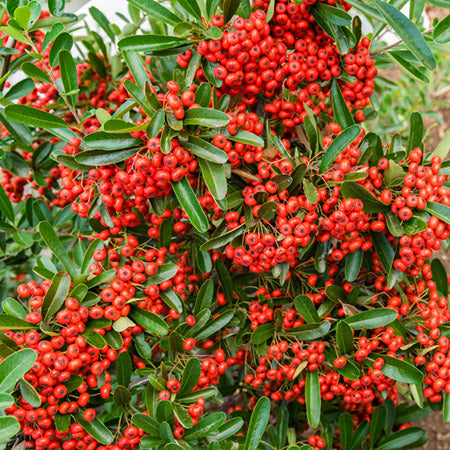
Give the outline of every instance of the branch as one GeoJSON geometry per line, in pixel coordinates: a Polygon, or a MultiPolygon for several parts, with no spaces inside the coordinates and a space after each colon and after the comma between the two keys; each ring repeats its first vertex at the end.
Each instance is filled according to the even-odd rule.
{"type": "MultiPolygon", "coordinates": [[[[0,73],[0,79],[2,79],[8,72],[11,59],[12,55],[5,55],[3,58],[3,62],[0,73]]],[[[16,44],[16,40],[11,37],[9,37],[7,42],[5,48],[14,48],[15,44],[16,44]]],[[[1,82],[0,87],[0,91],[3,91],[6,80],[6,79],[1,82]]]]}

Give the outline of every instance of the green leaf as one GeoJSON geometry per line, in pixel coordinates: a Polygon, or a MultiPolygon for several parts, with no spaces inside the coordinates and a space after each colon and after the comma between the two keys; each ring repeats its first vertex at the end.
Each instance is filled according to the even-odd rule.
{"type": "Polygon", "coordinates": [[[101,335],[97,332],[91,329],[87,329],[83,334],[83,336],[86,340],[87,343],[91,346],[98,349],[103,349],[105,348],[107,344],[105,340],[102,335],[101,335]]]}
{"type": "Polygon", "coordinates": [[[331,98],[333,110],[333,115],[336,122],[343,129],[347,128],[351,126],[355,123],[352,115],[349,110],[342,93],[335,78],[332,84],[331,94],[331,98]]]}
{"type": "Polygon", "coordinates": [[[436,283],[436,286],[440,294],[447,297],[448,293],[448,287],[447,274],[444,266],[441,260],[436,258],[431,263],[432,276],[432,280],[436,283]]]}
{"type": "Polygon", "coordinates": [[[363,208],[364,212],[369,213],[374,213],[386,211],[390,210],[390,206],[385,204],[378,199],[363,186],[355,182],[350,181],[346,181],[341,185],[340,192],[344,198],[360,199],[363,203],[363,208]]]}
{"type": "Polygon", "coordinates": [[[313,183],[308,180],[305,177],[303,180],[303,187],[305,195],[307,199],[310,203],[314,205],[317,203],[318,199],[318,192],[316,188],[313,184],[313,183]]]}
{"type": "Polygon", "coordinates": [[[5,114],[7,118],[14,121],[35,127],[37,127],[49,130],[61,128],[66,128],[71,125],[58,117],[48,112],[25,105],[13,104],[15,105],[8,105],[5,109],[5,114]]]}
{"type": "Polygon", "coordinates": [[[370,438],[370,448],[374,448],[373,447],[379,439],[384,428],[386,420],[386,410],[384,405],[377,406],[372,414],[369,432],[370,438]]]}
{"type": "Polygon", "coordinates": [[[228,125],[230,119],[228,115],[224,112],[212,109],[206,108],[198,107],[196,108],[192,108],[186,111],[184,121],[183,120],[184,125],[196,125],[205,127],[210,128],[219,128],[224,127],[228,125]]]}
{"type": "Polygon", "coordinates": [[[118,43],[119,51],[130,50],[136,52],[140,52],[155,51],[171,49],[190,43],[187,39],[174,36],[143,34],[145,35],[135,35],[122,38],[118,43]]]}
{"type": "Polygon", "coordinates": [[[380,327],[386,326],[393,322],[397,317],[397,312],[392,309],[387,308],[385,309],[374,309],[361,312],[345,318],[345,322],[354,330],[369,329],[374,329],[380,327]]]}
{"type": "Polygon", "coordinates": [[[3,215],[13,223],[15,218],[13,206],[2,185],[0,185],[0,210],[3,215]]]}
{"type": "Polygon", "coordinates": [[[70,279],[66,272],[57,272],[52,279],[51,284],[45,295],[43,302],[41,311],[44,323],[47,323],[49,320],[54,318],[64,304],[70,288],[70,279]]]}
{"type": "Polygon", "coordinates": [[[235,142],[239,142],[248,145],[256,146],[257,147],[263,147],[264,145],[264,141],[261,137],[257,135],[244,130],[238,130],[237,134],[227,136],[227,139],[235,142]]]}
{"type": "Polygon", "coordinates": [[[239,6],[240,2],[240,0],[223,0],[223,12],[224,22],[225,24],[229,22],[232,18],[236,12],[239,6]]]}
{"type": "Polygon", "coordinates": [[[165,291],[160,291],[160,296],[165,303],[172,309],[179,313],[182,313],[183,309],[183,305],[182,301],[178,295],[179,294],[175,293],[173,289],[169,289],[165,291]]]}
{"type": "Polygon", "coordinates": [[[97,167],[101,165],[105,165],[114,164],[121,162],[135,155],[139,150],[139,148],[132,148],[130,149],[105,151],[107,150],[90,150],[79,153],[75,157],[75,161],[83,165],[97,167]]]}
{"type": "Polygon", "coordinates": [[[219,201],[225,198],[227,193],[227,181],[225,171],[223,165],[219,164],[200,158],[197,160],[204,180],[208,189],[215,200],[219,201]]]}
{"type": "Polygon", "coordinates": [[[330,6],[324,3],[317,2],[314,6],[318,13],[322,15],[329,22],[339,26],[346,26],[350,25],[352,20],[351,16],[342,9],[339,9],[335,7],[330,6]]]}
{"type": "Polygon", "coordinates": [[[362,265],[364,254],[360,247],[355,252],[349,253],[346,258],[345,265],[345,279],[349,282],[354,282],[359,276],[362,265]]]}
{"type": "Polygon", "coordinates": [[[350,414],[345,412],[339,416],[338,423],[338,427],[340,440],[343,450],[349,450],[352,441],[353,433],[353,422],[350,414]]]}
{"type": "Polygon", "coordinates": [[[194,17],[200,21],[202,20],[202,14],[199,5],[196,0],[177,0],[179,5],[180,5],[184,8],[183,9],[187,11],[191,17],[194,17]]]}
{"type": "MultiPolygon", "coordinates": [[[[78,91],[78,77],[75,63],[72,55],[69,50],[61,50],[58,55],[59,64],[62,82],[63,83],[64,91],[66,94],[78,91]]],[[[74,99],[74,95],[70,95],[70,98],[74,99]]]]}
{"type": "Polygon", "coordinates": [[[158,335],[162,336],[167,334],[169,330],[169,327],[166,321],[154,313],[143,309],[133,305],[130,311],[129,317],[147,330],[158,335]]]}
{"type": "Polygon", "coordinates": [[[403,228],[400,222],[400,220],[397,214],[393,213],[391,212],[393,211],[388,211],[385,215],[386,222],[389,232],[394,236],[399,237],[403,235],[403,228]]]}
{"type": "Polygon", "coordinates": [[[223,412],[215,412],[213,413],[201,418],[196,425],[186,432],[184,439],[190,441],[204,437],[208,435],[216,430],[225,422],[226,418],[226,414],[223,412]]]}
{"type": "Polygon", "coordinates": [[[37,408],[41,405],[41,401],[39,395],[34,388],[29,382],[24,379],[20,379],[20,391],[23,398],[27,403],[35,408],[37,408]]]}
{"type": "Polygon", "coordinates": [[[324,321],[320,323],[312,323],[294,327],[287,331],[282,333],[283,335],[296,337],[299,341],[304,340],[314,340],[319,338],[327,334],[331,327],[331,323],[327,321],[324,321]]]}
{"type": "Polygon", "coordinates": [[[73,43],[73,38],[70,34],[66,32],[61,32],[54,40],[49,53],[49,60],[51,68],[55,68],[59,63],[58,58],[59,52],[62,50],[71,50],[73,43]]]}
{"type": "MultiPolygon", "coordinates": [[[[2,410],[9,407],[13,405],[15,401],[13,396],[11,395],[2,393],[1,395],[0,393],[0,407],[2,410]]],[[[1,438],[0,440],[1,442],[1,438]]]]}
{"type": "Polygon", "coordinates": [[[294,306],[297,311],[307,323],[316,323],[320,322],[320,319],[316,309],[313,303],[309,297],[305,295],[298,295],[294,300],[294,306]]]}
{"type": "Polygon", "coordinates": [[[444,137],[440,142],[433,152],[432,153],[431,152],[430,159],[435,156],[439,156],[442,160],[446,159],[447,156],[450,151],[450,132],[446,130],[444,137]]]}
{"type": "Polygon", "coordinates": [[[417,59],[427,67],[432,70],[436,68],[436,61],[424,38],[416,26],[401,12],[395,7],[379,0],[376,0],[376,6],[383,16],[386,21],[403,41],[408,48],[417,58],[417,59]]]}
{"type": "Polygon", "coordinates": [[[381,357],[384,361],[384,365],[381,369],[384,375],[397,381],[411,384],[415,384],[422,383],[424,377],[423,373],[419,369],[409,362],[403,361],[397,358],[385,355],[373,354],[375,358],[381,357]]]}
{"type": "Polygon", "coordinates": [[[218,236],[210,239],[200,246],[200,251],[206,251],[224,246],[243,233],[245,229],[245,224],[243,224],[228,232],[218,236]]]}
{"type": "Polygon", "coordinates": [[[20,81],[11,87],[5,95],[5,98],[12,101],[26,96],[34,90],[35,86],[34,82],[29,77],[20,81]]]}
{"type": "Polygon", "coordinates": [[[269,398],[265,397],[261,397],[258,401],[252,413],[250,420],[246,439],[244,445],[243,450],[256,450],[259,445],[270,418],[270,410],[271,410],[269,398]]]}
{"type": "Polygon", "coordinates": [[[390,51],[383,52],[401,68],[405,73],[422,82],[426,83],[430,82],[428,78],[424,73],[424,68],[418,68],[412,63],[403,57],[401,52],[392,50],[390,51]]]}
{"type": "Polygon", "coordinates": [[[214,145],[205,140],[191,135],[188,141],[183,142],[183,147],[189,150],[194,154],[202,159],[210,161],[214,163],[221,164],[228,162],[228,156],[225,152],[214,145]]]}
{"type": "Polygon", "coordinates": [[[371,233],[374,246],[377,253],[379,259],[386,273],[389,273],[393,264],[395,253],[393,249],[386,236],[381,232],[374,232],[371,233]]]}
{"type": "Polygon", "coordinates": [[[348,145],[349,145],[358,137],[360,133],[360,129],[359,125],[352,125],[351,127],[347,128],[340,133],[333,141],[325,152],[322,158],[319,168],[319,173],[323,173],[326,172],[336,159],[348,145]]]}
{"type": "Polygon", "coordinates": [[[3,309],[4,312],[11,316],[21,319],[25,319],[26,313],[27,313],[25,309],[20,302],[12,298],[9,297],[2,301],[1,305],[3,309]]]}
{"type": "Polygon", "coordinates": [[[182,181],[172,182],[172,186],[178,200],[182,208],[187,214],[192,224],[198,231],[203,232],[207,231],[209,227],[208,219],[199,203],[197,198],[187,178],[183,177],[182,181]]]}
{"type": "Polygon", "coordinates": [[[89,12],[94,20],[97,22],[110,39],[114,44],[115,41],[115,37],[116,37],[109,21],[103,13],[95,7],[93,6],[89,8],[89,12]]]}
{"type": "Polygon", "coordinates": [[[446,393],[444,394],[443,403],[443,409],[442,407],[443,413],[443,419],[446,423],[450,422],[450,394],[446,393]]]}
{"type": "Polygon", "coordinates": [[[177,274],[178,270],[178,266],[174,264],[163,264],[158,266],[158,272],[155,274],[147,277],[145,285],[147,286],[153,284],[159,284],[172,278],[177,274]]]}
{"type": "Polygon", "coordinates": [[[192,391],[197,384],[199,380],[201,373],[201,362],[197,359],[193,358],[188,360],[184,369],[179,390],[177,396],[181,397],[186,394],[192,391]]]}
{"type": "Polygon", "coordinates": [[[29,42],[25,36],[18,30],[10,26],[2,26],[1,25],[0,30],[15,40],[22,43],[29,45],[29,42]]]}
{"type": "Polygon", "coordinates": [[[321,400],[319,378],[318,372],[312,372],[308,371],[306,375],[305,394],[306,407],[307,419],[310,426],[314,428],[318,427],[320,422],[321,408],[321,400]]]}
{"type": "Polygon", "coordinates": [[[336,339],[340,355],[343,355],[347,353],[351,353],[353,350],[353,333],[351,327],[344,320],[340,320],[337,325],[336,330],[336,339]]]}
{"type": "Polygon", "coordinates": [[[129,3],[145,13],[149,16],[157,19],[165,23],[172,25],[182,22],[182,19],[175,15],[174,13],[167,9],[157,2],[153,0],[129,0],[129,3]]]}
{"type": "Polygon", "coordinates": [[[209,322],[201,331],[194,336],[196,340],[204,339],[212,335],[223,328],[231,321],[234,316],[234,311],[228,310],[209,322]]]}
{"type": "Polygon", "coordinates": [[[446,205],[434,202],[428,202],[425,211],[435,216],[448,224],[450,224],[450,207],[446,205]]]}
{"type": "Polygon", "coordinates": [[[118,356],[116,364],[117,377],[117,381],[119,385],[121,385],[125,387],[129,386],[132,370],[132,362],[130,354],[127,352],[121,352],[118,356]]]}
{"type": "Polygon", "coordinates": [[[50,79],[47,73],[46,72],[35,65],[29,62],[26,62],[22,64],[21,68],[24,73],[29,77],[35,79],[37,79],[46,83],[50,83],[50,79]]]}
{"type": "Polygon", "coordinates": [[[409,137],[407,145],[407,155],[414,149],[418,147],[423,148],[424,127],[423,120],[421,114],[417,112],[413,112],[410,117],[410,122],[409,131],[410,129],[409,137]]]}
{"type": "Polygon", "coordinates": [[[234,435],[242,429],[244,422],[242,418],[238,417],[235,417],[230,419],[219,427],[213,439],[216,441],[220,441],[228,438],[234,435]]]}
{"type": "Polygon", "coordinates": [[[36,326],[24,320],[1,313],[0,314],[0,329],[17,330],[35,329],[36,326]]]}
{"type": "Polygon", "coordinates": [[[174,404],[173,407],[175,415],[178,420],[183,428],[188,429],[193,427],[193,421],[186,408],[183,407],[177,404],[174,404]]]}
{"type": "Polygon", "coordinates": [[[166,115],[165,111],[161,108],[162,109],[158,109],[152,118],[148,126],[148,130],[147,133],[149,137],[157,137],[161,131],[165,123],[165,119],[166,115]]]}
{"type": "Polygon", "coordinates": [[[4,416],[0,418],[0,442],[3,443],[17,435],[19,432],[21,427],[18,420],[13,416],[4,416]]]}
{"type": "Polygon", "coordinates": [[[82,426],[84,430],[100,443],[104,445],[109,445],[113,440],[113,434],[104,424],[97,416],[91,421],[86,421],[83,417],[83,413],[80,411],[76,411],[74,415],[76,422],[82,426]]]}
{"type": "Polygon", "coordinates": [[[426,442],[426,434],[424,430],[418,427],[411,427],[392,433],[382,440],[376,450],[400,450],[408,448],[414,448],[421,445],[426,442]]]}
{"type": "Polygon", "coordinates": [[[28,372],[35,362],[37,356],[34,350],[27,348],[16,352],[6,357],[0,364],[0,392],[6,393],[13,390],[18,381],[28,372]]]}
{"type": "Polygon", "coordinates": [[[270,323],[266,323],[258,326],[251,334],[251,343],[254,345],[259,345],[265,342],[270,339],[272,339],[274,335],[275,329],[274,325],[270,323]]]}
{"type": "Polygon", "coordinates": [[[53,253],[58,259],[62,264],[73,280],[77,274],[75,267],[66,250],[56,234],[52,225],[47,221],[39,222],[38,229],[40,234],[46,245],[51,249],[53,253]]]}
{"type": "Polygon", "coordinates": [[[159,425],[154,418],[144,414],[137,413],[132,415],[132,422],[135,426],[152,435],[159,435],[159,425]]]}
{"type": "Polygon", "coordinates": [[[203,309],[209,309],[212,303],[214,291],[214,282],[210,279],[208,279],[203,282],[197,295],[196,301],[195,302],[193,315],[197,316],[203,309]]]}
{"type": "Polygon", "coordinates": [[[143,145],[143,141],[141,139],[132,137],[129,133],[118,134],[114,133],[110,133],[103,131],[98,131],[87,135],[85,139],[86,147],[89,149],[93,149],[109,151],[125,149],[139,145],[143,145]]]}
{"type": "Polygon", "coordinates": [[[433,33],[433,39],[437,42],[443,44],[448,43],[450,40],[450,14],[448,14],[445,18],[440,21],[434,28],[433,33]]]}

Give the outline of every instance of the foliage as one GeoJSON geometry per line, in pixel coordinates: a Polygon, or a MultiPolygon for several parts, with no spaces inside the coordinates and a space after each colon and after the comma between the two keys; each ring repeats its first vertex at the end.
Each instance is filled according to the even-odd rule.
{"type": "Polygon", "coordinates": [[[410,2],[409,18],[398,10],[398,2],[345,1],[183,0],[161,3],[154,0],[129,0],[128,15],[118,14],[122,26],[110,23],[101,10],[89,9],[97,29],[83,25],[83,17],[64,13],[64,0],[49,0],[47,13],[39,1],[6,1],[2,17],[0,136],[0,274],[2,278],[0,324],[0,400],[2,407],[0,441],[8,448],[21,441],[29,449],[232,449],[395,449],[420,447],[426,440],[426,433],[412,424],[437,409],[450,421],[448,276],[435,252],[447,244],[450,233],[450,197],[447,190],[449,136],[431,153],[424,151],[425,128],[420,113],[410,113],[408,131],[390,136],[367,131],[364,121],[379,116],[383,124],[387,102],[372,95],[393,86],[377,82],[378,69],[393,61],[412,77],[426,83],[440,63],[448,40],[448,17],[425,32],[420,21],[425,1],[410,2]],[[402,40],[385,48],[379,34],[391,27],[402,40]],[[372,41],[361,33],[361,16],[373,25],[372,41]]]}

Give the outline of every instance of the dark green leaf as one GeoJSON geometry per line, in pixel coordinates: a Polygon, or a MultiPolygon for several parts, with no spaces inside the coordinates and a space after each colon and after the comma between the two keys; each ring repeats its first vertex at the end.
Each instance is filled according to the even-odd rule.
{"type": "Polygon", "coordinates": [[[137,138],[133,138],[130,134],[126,133],[122,134],[109,133],[102,131],[98,131],[87,135],[85,139],[86,146],[88,149],[107,150],[107,151],[116,150],[126,149],[132,147],[144,144],[142,140],[137,138]]]}
{"type": "Polygon", "coordinates": [[[161,131],[165,123],[165,115],[166,117],[165,111],[161,108],[162,109],[158,109],[152,118],[148,126],[148,128],[147,132],[149,137],[157,137],[161,131]]]}
{"type": "Polygon", "coordinates": [[[15,436],[19,433],[21,427],[18,420],[13,416],[4,416],[0,418],[0,442],[4,443],[15,436]]]}
{"type": "Polygon", "coordinates": [[[83,337],[85,338],[87,343],[91,346],[98,349],[102,349],[106,347],[106,342],[104,338],[97,332],[91,329],[87,329],[85,333],[83,333],[83,337]]]}
{"type": "Polygon", "coordinates": [[[373,243],[379,259],[386,273],[390,272],[394,259],[395,253],[391,245],[386,237],[383,233],[379,232],[373,232],[372,237],[373,243]]]}
{"type": "Polygon", "coordinates": [[[0,313],[0,329],[15,330],[21,330],[32,329],[36,328],[36,326],[24,320],[4,314],[0,313]]]}
{"type": "Polygon", "coordinates": [[[118,43],[119,51],[128,50],[136,52],[155,51],[171,49],[190,43],[190,41],[184,38],[173,36],[155,35],[146,34],[142,35],[135,35],[122,38],[118,43]]]}
{"type": "Polygon", "coordinates": [[[169,327],[166,321],[154,313],[143,309],[136,306],[133,306],[130,311],[129,317],[147,330],[156,334],[161,335],[165,335],[168,333],[169,327]]]}
{"type": "Polygon", "coordinates": [[[39,395],[34,388],[29,382],[24,379],[20,379],[20,392],[23,398],[27,403],[35,408],[37,408],[41,405],[41,401],[39,395]]]}
{"type": "Polygon", "coordinates": [[[14,121],[28,125],[49,130],[50,129],[65,128],[71,125],[58,117],[48,112],[25,105],[15,105],[8,105],[5,109],[6,117],[14,121]]]}
{"type": "Polygon", "coordinates": [[[447,274],[444,266],[441,260],[436,258],[431,263],[432,276],[432,280],[436,283],[436,286],[441,295],[447,297],[448,293],[448,285],[447,274]]]}
{"type": "Polygon", "coordinates": [[[61,32],[54,40],[49,53],[49,59],[50,65],[53,69],[59,64],[58,57],[60,50],[71,50],[73,43],[73,38],[70,34],[66,32],[61,32]]]}
{"type": "Polygon", "coordinates": [[[347,128],[340,133],[333,141],[325,152],[322,158],[319,168],[319,173],[323,173],[326,172],[336,159],[348,145],[350,145],[359,135],[361,130],[359,125],[352,125],[351,127],[347,128]]]}
{"type": "Polygon", "coordinates": [[[201,418],[196,425],[187,431],[184,438],[189,441],[203,437],[208,435],[219,428],[225,421],[226,417],[225,413],[221,412],[215,412],[211,414],[201,418]]]}
{"type": "Polygon", "coordinates": [[[349,253],[346,258],[345,265],[345,277],[348,282],[354,282],[359,276],[362,265],[364,255],[362,250],[359,247],[355,252],[349,253]]]}
{"type": "Polygon", "coordinates": [[[203,139],[193,136],[189,136],[189,140],[183,143],[183,147],[191,151],[192,153],[201,158],[218,164],[222,164],[228,161],[228,156],[225,152],[214,145],[203,139]]]}
{"type": "Polygon", "coordinates": [[[76,422],[82,426],[84,430],[100,443],[104,445],[108,445],[112,442],[113,438],[113,434],[104,424],[97,416],[91,421],[87,421],[83,418],[83,414],[80,410],[74,413],[76,422]]]}
{"type": "Polygon", "coordinates": [[[209,309],[212,303],[214,291],[214,282],[210,279],[206,279],[203,283],[197,295],[194,307],[194,315],[197,316],[201,311],[205,309],[209,309]]]}
{"type": "Polygon", "coordinates": [[[332,105],[333,109],[333,113],[335,120],[341,127],[343,129],[347,128],[351,126],[355,123],[352,114],[351,114],[345,101],[336,79],[334,79],[332,84],[331,95],[332,105]]]}
{"type": "Polygon", "coordinates": [[[159,284],[172,278],[177,274],[178,270],[178,266],[174,264],[163,264],[158,266],[158,271],[156,274],[148,276],[145,285],[147,286],[153,284],[159,284]]]}
{"type": "Polygon", "coordinates": [[[9,297],[2,301],[1,305],[3,309],[4,312],[11,316],[21,319],[25,319],[27,312],[20,302],[12,298],[9,297]]]}
{"type": "Polygon", "coordinates": [[[326,20],[333,24],[340,26],[346,26],[350,25],[352,20],[351,16],[342,9],[339,9],[335,7],[330,6],[324,3],[317,2],[314,6],[317,10],[317,12],[323,16],[325,20],[326,20]]]}
{"type": "Polygon", "coordinates": [[[130,5],[131,4],[140,10],[146,13],[149,17],[153,17],[160,20],[164,23],[167,23],[171,25],[175,25],[178,23],[182,22],[182,20],[172,12],[154,0],[129,0],[130,5]]]}
{"type": "Polygon", "coordinates": [[[426,435],[425,431],[420,428],[416,427],[411,427],[393,433],[389,435],[381,441],[379,447],[378,445],[377,450],[400,450],[408,448],[413,448],[422,445],[426,440],[426,435]]]}
{"type": "Polygon", "coordinates": [[[70,279],[66,272],[57,272],[52,279],[51,284],[45,295],[43,302],[41,311],[44,323],[45,323],[54,318],[64,304],[65,301],[70,288],[70,279]]]}
{"type": "Polygon", "coordinates": [[[13,207],[11,201],[5,192],[3,187],[4,186],[0,185],[0,210],[3,215],[12,222],[14,222],[14,218],[15,218],[13,207]]]}
{"type": "Polygon", "coordinates": [[[398,51],[391,50],[384,53],[397,64],[405,73],[422,82],[427,83],[430,81],[425,74],[423,68],[418,68],[412,63],[403,57],[402,53],[398,51]]]}
{"type": "Polygon", "coordinates": [[[444,394],[443,403],[443,409],[442,407],[443,413],[443,419],[446,423],[450,422],[450,394],[446,393],[444,394]]]}
{"type": "Polygon", "coordinates": [[[121,352],[118,356],[116,364],[117,377],[117,381],[119,385],[126,387],[129,385],[131,377],[132,369],[132,362],[130,354],[127,352],[121,352]]]}
{"type": "Polygon", "coordinates": [[[355,182],[347,181],[342,183],[340,191],[344,198],[360,199],[363,203],[363,208],[364,212],[369,213],[373,213],[386,211],[390,210],[390,206],[384,203],[379,200],[363,186],[355,182]]]}
{"type": "Polygon", "coordinates": [[[423,120],[421,114],[417,112],[413,112],[410,117],[409,136],[407,146],[407,155],[414,149],[418,147],[423,149],[423,142],[422,144],[424,133],[424,127],[423,120]]]}
{"type": "Polygon", "coordinates": [[[20,81],[11,87],[5,95],[5,98],[12,101],[26,96],[33,91],[35,86],[34,82],[29,77],[20,81]]]}
{"type": "Polygon", "coordinates": [[[217,128],[224,127],[228,125],[230,119],[228,115],[221,111],[211,109],[207,108],[198,107],[196,108],[192,108],[186,111],[184,121],[183,120],[184,125],[197,125],[209,128],[217,128]]]}
{"type": "MultiPolygon", "coordinates": [[[[261,397],[258,401],[252,413],[248,428],[247,435],[244,445],[243,450],[256,450],[259,445],[262,438],[270,417],[270,402],[269,398],[265,397],[261,397]]],[[[319,410],[320,412],[320,405],[319,410]]]]}
{"type": "Polygon", "coordinates": [[[428,202],[426,207],[425,210],[432,215],[436,216],[436,217],[450,225],[450,207],[446,205],[440,203],[432,202],[428,202]]]}
{"type": "Polygon", "coordinates": [[[387,22],[403,41],[408,48],[418,59],[422,63],[427,67],[432,70],[436,68],[436,61],[424,38],[416,26],[401,12],[395,7],[379,0],[376,0],[376,6],[387,22]]]}
{"type": "Polygon", "coordinates": [[[31,368],[36,360],[36,354],[34,350],[27,348],[16,352],[6,357],[0,364],[0,392],[6,393],[12,391],[17,383],[31,368]]]}
{"type": "Polygon", "coordinates": [[[75,156],[75,161],[83,165],[97,167],[101,165],[105,165],[114,164],[121,162],[135,155],[139,150],[139,148],[134,148],[130,149],[105,151],[107,150],[90,150],[79,153],[75,156]]]}
{"type": "MultiPolygon", "coordinates": [[[[433,39],[437,42],[443,44],[448,43],[450,40],[450,14],[448,14],[445,18],[440,21],[434,28],[433,33],[433,39]]],[[[450,3],[449,6],[447,7],[450,7],[450,3]]]]}
{"type": "Polygon", "coordinates": [[[72,279],[76,278],[77,272],[75,267],[63,245],[56,234],[52,225],[47,221],[39,222],[38,229],[40,234],[47,246],[51,249],[53,253],[59,260],[69,274],[72,279]]]}
{"type": "Polygon", "coordinates": [[[298,295],[294,300],[294,306],[297,311],[307,323],[319,323],[320,319],[316,309],[313,303],[309,297],[305,295],[298,295]]]}
{"type": "Polygon", "coordinates": [[[274,325],[269,323],[265,323],[267,324],[262,324],[257,327],[251,334],[251,343],[254,345],[259,345],[265,342],[270,339],[272,339],[274,335],[275,329],[274,325]]]}
{"type": "Polygon", "coordinates": [[[216,201],[222,200],[226,197],[227,191],[227,181],[225,171],[223,165],[211,162],[201,158],[197,160],[201,170],[203,178],[211,194],[216,201]]]}
{"type": "Polygon", "coordinates": [[[407,383],[413,384],[422,383],[424,377],[423,373],[419,369],[409,362],[403,361],[397,358],[385,355],[374,354],[374,357],[380,357],[384,360],[384,364],[381,370],[384,375],[397,381],[407,383]]]}
{"type": "Polygon", "coordinates": [[[319,338],[327,334],[331,327],[330,322],[324,321],[320,323],[311,324],[313,323],[291,328],[291,329],[283,333],[284,335],[296,337],[299,341],[304,340],[314,340],[319,338]]]}
{"type": "Polygon", "coordinates": [[[209,223],[205,213],[200,205],[196,196],[186,177],[183,177],[182,181],[172,182],[172,186],[179,202],[184,211],[186,212],[194,227],[201,232],[205,232],[209,227],[209,223]]]}
{"type": "Polygon", "coordinates": [[[207,338],[223,328],[231,321],[234,316],[234,311],[228,310],[215,318],[211,321],[198,333],[194,336],[196,340],[204,339],[207,338]]]}
{"type": "Polygon", "coordinates": [[[72,55],[69,50],[61,50],[58,55],[61,77],[64,89],[64,91],[66,94],[78,91],[78,78],[76,66],[72,55]]]}
{"type": "Polygon", "coordinates": [[[308,371],[306,375],[305,393],[306,409],[307,416],[308,422],[311,427],[315,428],[319,425],[320,421],[321,409],[321,395],[320,390],[319,377],[318,372],[312,372],[308,371]]]}
{"type": "Polygon", "coordinates": [[[387,308],[385,309],[374,309],[361,312],[345,318],[345,322],[354,330],[368,329],[372,329],[389,325],[391,323],[397,318],[397,312],[392,309],[387,308]]]}
{"type": "Polygon", "coordinates": [[[93,6],[89,8],[89,12],[94,20],[97,22],[113,43],[115,42],[115,35],[109,21],[103,13],[95,7],[93,6]]]}
{"type": "Polygon", "coordinates": [[[314,184],[305,178],[303,180],[303,187],[305,195],[307,199],[310,203],[314,205],[317,203],[318,199],[318,192],[314,184]]]}
{"type": "Polygon", "coordinates": [[[345,321],[341,320],[337,323],[336,332],[336,339],[340,355],[343,355],[347,353],[351,353],[353,350],[353,333],[351,328],[345,321]]]}
{"type": "Polygon", "coordinates": [[[197,359],[193,358],[188,360],[184,369],[179,390],[177,396],[183,397],[182,396],[189,393],[197,384],[199,380],[201,373],[201,362],[197,359]]]}

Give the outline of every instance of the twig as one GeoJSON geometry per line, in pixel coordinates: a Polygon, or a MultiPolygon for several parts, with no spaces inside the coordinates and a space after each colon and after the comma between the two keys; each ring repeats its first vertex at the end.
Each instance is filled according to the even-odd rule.
{"type": "MultiPolygon", "coordinates": [[[[3,62],[0,73],[0,79],[1,79],[7,74],[9,67],[12,55],[10,53],[9,55],[5,55],[3,58],[3,62]]],[[[14,48],[15,44],[16,44],[16,40],[11,37],[9,37],[7,42],[5,48],[14,48]]],[[[3,91],[4,86],[6,81],[6,79],[1,82],[0,87],[0,91],[3,91]]]]}

